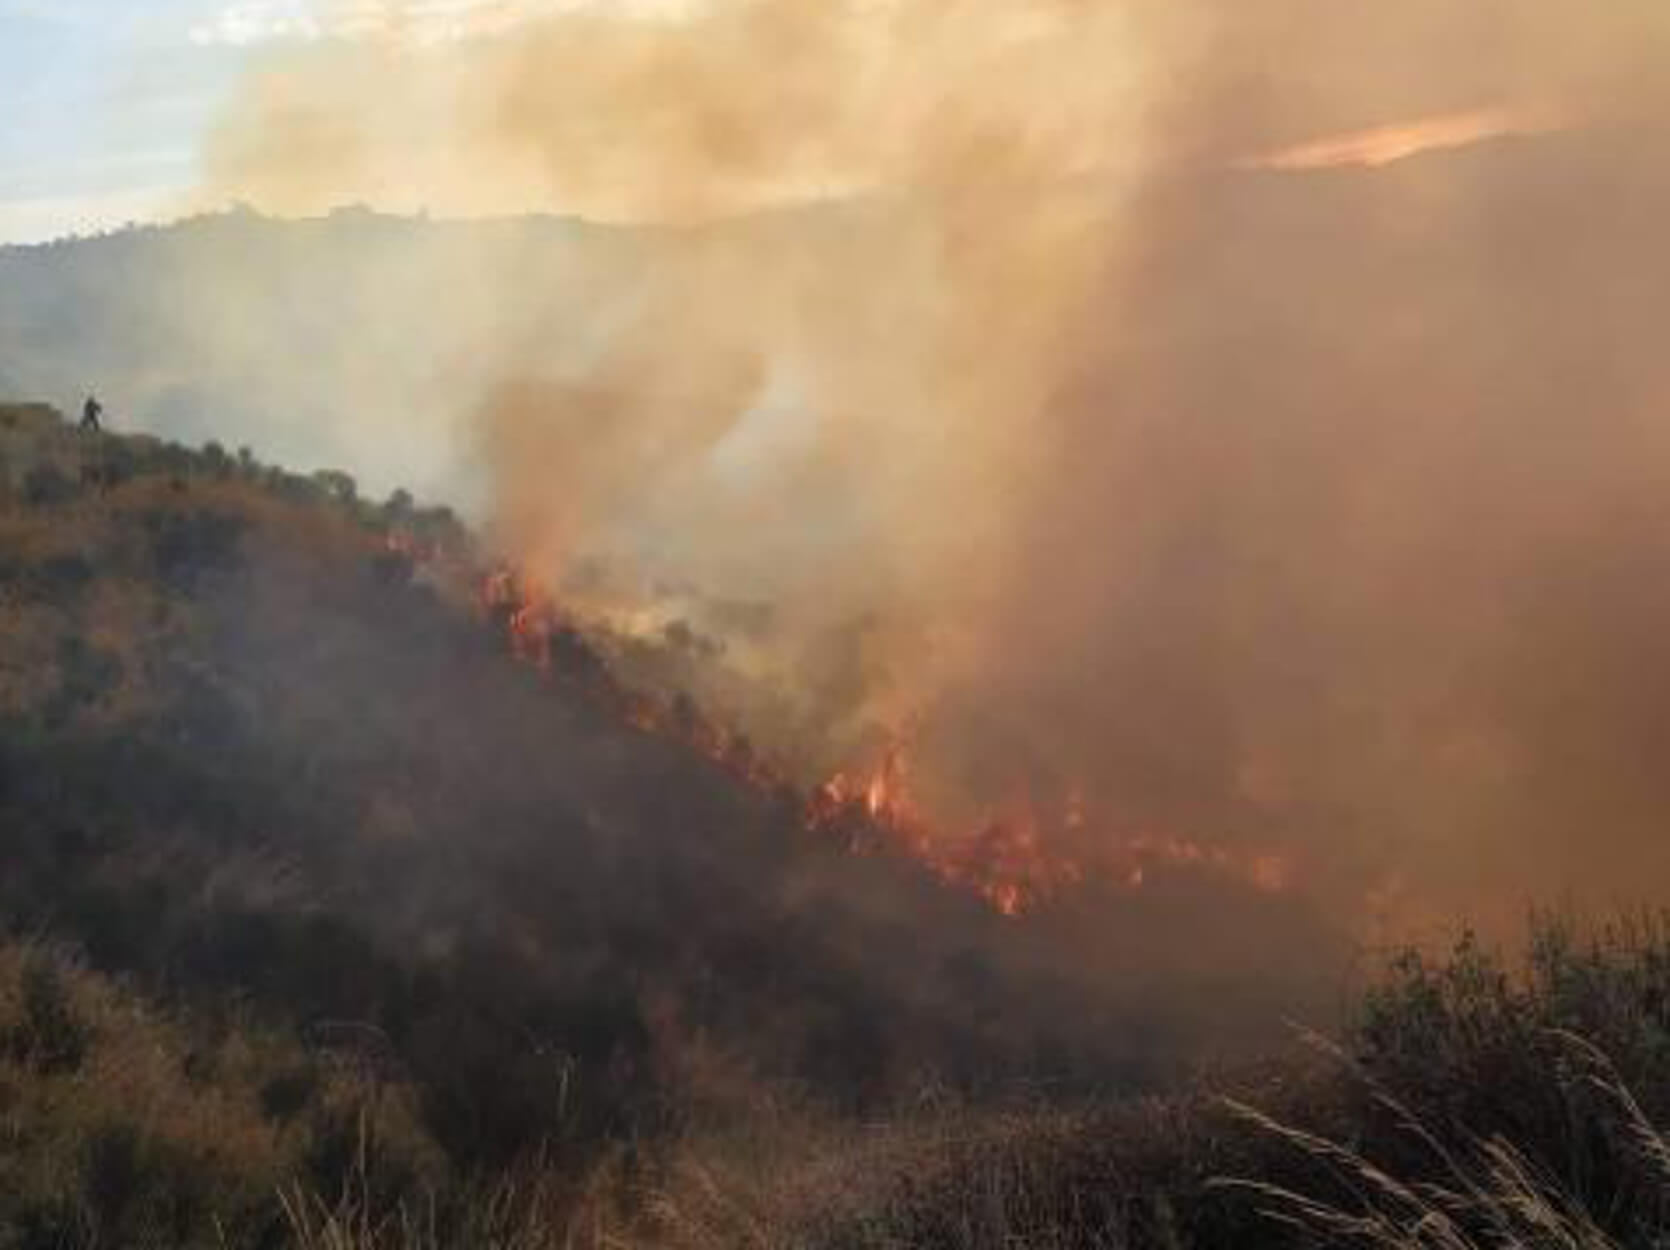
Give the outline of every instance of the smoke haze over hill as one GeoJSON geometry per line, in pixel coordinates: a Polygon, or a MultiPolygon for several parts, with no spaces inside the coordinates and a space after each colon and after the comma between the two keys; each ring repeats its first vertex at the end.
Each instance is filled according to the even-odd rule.
{"type": "Polygon", "coordinates": [[[358,466],[394,463],[470,496],[529,569],[614,613],[675,612],[722,639],[748,690],[735,715],[824,765],[908,735],[923,801],[954,825],[1018,799],[1060,809],[1081,792],[1105,826],[1281,852],[1301,867],[1296,881],[1356,919],[1370,898],[1399,918],[1515,910],[1529,897],[1634,895],[1670,867],[1661,833],[1670,794],[1651,749],[1664,730],[1670,370],[1656,340],[1667,313],[1666,21],[1658,5],[1631,0],[1580,14],[1553,5],[1412,3],[1367,14],[1309,0],[1218,6],[1040,2],[993,15],[978,4],[805,4],[710,4],[651,19],[573,12],[439,52],[397,40],[282,48],[260,66],[207,148],[211,200],[240,196],[271,212],[314,212],[348,199],[466,214],[538,207],[609,220],[615,227],[481,226],[441,247],[338,221],[341,261],[284,300],[245,298],[228,254],[182,271],[183,353],[251,379],[295,447],[326,446],[358,466]]]}

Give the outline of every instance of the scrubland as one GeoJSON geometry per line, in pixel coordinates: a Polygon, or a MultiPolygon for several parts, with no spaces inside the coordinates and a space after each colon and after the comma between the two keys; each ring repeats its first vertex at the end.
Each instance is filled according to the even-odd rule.
{"type": "MultiPolygon", "coordinates": [[[[1670,920],[1645,913],[1598,924],[1541,916],[1522,950],[1463,937],[1451,950],[1395,955],[1314,1035],[1278,1024],[1230,1049],[1199,1044],[1245,1012],[1241,967],[1214,974],[1160,950],[1136,989],[1062,964],[1069,921],[1008,920],[903,866],[852,854],[802,826],[787,788],[741,783],[722,764],[623,719],[606,645],[574,635],[555,679],[519,663],[500,620],[465,593],[480,557],[457,518],[402,497],[369,503],[342,474],[299,476],[223,450],[74,432],[48,409],[0,408],[0,1247],[609,1247],[1004,1248],[1312,1246],[1657,1246],[1669,1235],[1670,997],[1670,920]]],[[[1266,900],[1269,976],[1309,1003],[1295,958],[1314,931],[1266,900]]]]}

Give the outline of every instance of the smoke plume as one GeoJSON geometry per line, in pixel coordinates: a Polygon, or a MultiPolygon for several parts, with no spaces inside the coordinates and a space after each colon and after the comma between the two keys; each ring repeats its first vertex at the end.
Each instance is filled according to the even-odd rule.
{"type": "Polygon", "coordinates": [[[1598,10],[1500,0],[1344,7],[1319,0],[1233,4],[1044,0],[997,7],[962,0],[706,0],[674,11],[574,7],[443,46],[383,35],[274,51],[211,141],[209,195],[299,213],[354,199],[461,215],[548,209],[622,226],[594,243],[634,257],[461,276],[451,296],[480,313],[449,412],[500,535],[537,573],[623,611],[669,602],[719,637],[776,723],[750,726],[827,764],[892,731],[909,735],[925,800],[954,820],[1015,795],[1083,794],[1119,829],[1176,831],[1212,844],[1278,846],[1340,908],[1514,910],[1530,897],[1637,895],[1670,872],[1670,779],[1655,752],[1670,730],[1670,442],[1666,217],[1670,206],[1670,20],[1653,0],[1621,0],[1598,10]]]}

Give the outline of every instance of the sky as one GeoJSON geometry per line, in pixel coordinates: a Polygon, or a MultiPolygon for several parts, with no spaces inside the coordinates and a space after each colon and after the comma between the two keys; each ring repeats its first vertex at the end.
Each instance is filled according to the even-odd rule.
{"type": "MultiPolygon", "coordinates": [[[[104,230],[215,206],[218,180],[203,171],[205,149],[255,71],[300,48],[337,46],[357,60],[393,43],[442,53],[474,36],[501,34],[535,18],[588,13],[597,0],[0,0],[0,83],[6,87],[0,123],[0,245],[104,230]]],[[[1468,143],[1506,132],[1544,129],[1547,116],[1527,116],[1496,106],[1394,118],[1362,133],[1321,134],[1291,151],[1247,152],[1245,164],[1296,169],[1343,163],[1375,164],[1434,147],[1468,143]]],[[[609,16],[656,17],[688,15],[695,0],[612,0],[609,16]]],[[[389,207],[414,207],[408,194],[389,207]]],[[[395,167],[415,168],[410,152],[395,167]]],[[[458,208],[442,202],[432,206],[443,214],[458,208]]]]}
{"type": "Polygon", "coordinates": [[[200,183],[201,140],[223,110],[251,61],[286,45],[381,38],[398,25],[403,36],[420,43],[438,43],[504,28],[538,11],[560,7],[545,0],[264,0],[0,0],[0,201],[0,243],[34,241],[171,215],[200,183]]]}
{"type": "Polygon", "coordinates": [[[0,125],[0,240],[15,242],[110,226],[157,213],[195,181],[196,137],[235,82],[246,48],[192,38],[193,32],[216,17],[211,0],[0,0],[0,80],[9,84],[5,122],[0,125]]]}

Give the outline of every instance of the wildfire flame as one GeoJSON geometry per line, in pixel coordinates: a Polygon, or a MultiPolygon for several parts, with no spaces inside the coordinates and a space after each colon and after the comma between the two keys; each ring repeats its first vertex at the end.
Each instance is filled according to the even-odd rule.
{"type": "MultiPolygon", "coordinates": [[[[1251,852],[1153,831],[1124,831],[1094,810],[1083,788],[1070,789],[1059,802],[1044,806],[1023,792],[960,829],[933,818],[915,794],[908,740],[904,733],[890,738],[868,767],[840,771],[812,789],[803,816],[806,828],[844,839],[851,852],[892,854],[914,861],[942,883],[975,894],[1003,916],[1018,917],[1088,884],[1134,892],[1165,870],[1210,874],[1269,894],[1287,889],[1292,872],[1286,857],[1272,851],[1251,852]]],[[[573,680],[636,731],[679,742],[760,793],[793,790],[790,774],[757,753],[747,739],[709,718],[684,694],[662,699],[616,684],[574,622],[539,580],[501,565],[477,577],[474,596],[482,613],[501,631],[512,656],[547,678],[573,680]]],[[[388,546],[422,563],[426,552],[393,536],[388,546]]]]}
{"type": "Polygon", "coordinates": [[[489,617],[500,622],[510,642],[513,656],[545,673],[552,671],[551,640],[562,622],[554,601],[537,580],[518,575],[506,566],[488,574],[483,582],[480,597],[489,617]]]}
{"type": "Polygon", "coordinates": [[[1276,852],[1249,853],[1167,834],[1148,832],[1120,833],[1114,824],[1094,817],[1082,788],[1069,791],[1054,821],[1047,821],[1027,795],[1018,796],[961,832],[935,824],[912,796],[906,744],[897,740],[890,742],[870,771],[838,773],[817,790],[809,810],[809,822],[814,828],[837,829],[857,815],[882,838],[887,848],[913,857],[941,880],[978,894],[1005,916],[1018,916],[1090,882],[1127,890],[1142,889],[1155,871],[1165,869],[1207,872],[1270,893],[1286,890],[1291,873],[1286,859],[1276,852]]]}

